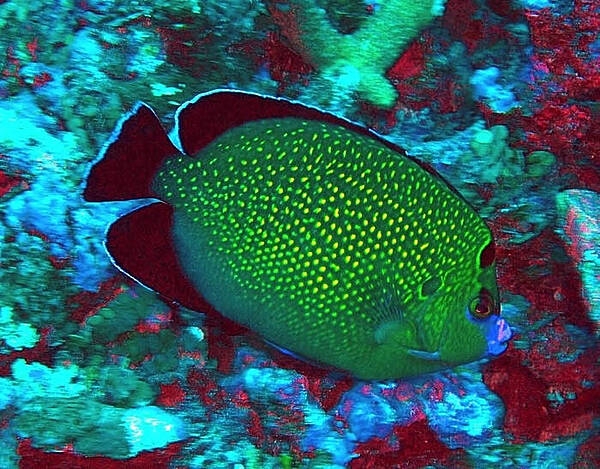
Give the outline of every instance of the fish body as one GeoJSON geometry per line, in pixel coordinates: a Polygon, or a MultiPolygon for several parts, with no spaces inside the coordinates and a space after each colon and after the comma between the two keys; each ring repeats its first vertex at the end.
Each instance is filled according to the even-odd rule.
{"type": "Polygon", "coordinates": [[[491,231],[473,209],[442,178],[372,132],[350,122],[297,103],[240,92],[223,90],[199,96],[181,107],[176,116],[182,154],[172,147],[150,109],[142,104],[121,123],[114,138],[91,171],[85,195],[88,200],[113,200],[146,196],[161,200],[124,217],[109,229],[107,246],[115,263],[127,273],[167,297],[194,308],[204,301],[225,316],[252,329],[274,345],[311,360],[344,370],[361,379],[399,378],[434,371],[503,352],[511,330],[500,316],[491,231]],[[153,252],[148,259],[174,274],[168,282],[151,273],[127,250],[136,250],[130,227],[155,224],[166,219],[149,244],[164,246],[165,256],[153,252]],[[129,163],[142,176],[125,191],[114,185],[110,167],[129,163]],[[150,219],[138,224],[139,217],[150,219]]]}

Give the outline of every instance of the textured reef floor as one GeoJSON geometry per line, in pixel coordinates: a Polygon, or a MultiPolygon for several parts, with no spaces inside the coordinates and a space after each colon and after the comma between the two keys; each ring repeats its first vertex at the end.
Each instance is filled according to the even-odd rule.
{"type": "Polygon", "coordinates": [[[246,468],[515,467],[600,468],[600,281],[600,7],[596,1],[494,0],[449,0],[445,2],[278,0],[216,2],[172,1],[157,7],[122,1],[30,2],[0,2],[0,237],[0,467],[133,468],[137,467],[246,468]],[[367,125],[434,167],[470,201],[491,226],[497,241],[498,274],[504,314],[516,333],[507,351],[497,359],[407,380],[370,382],[347,379],[279,353],[237,325],[162,302],[155,294],[133,283],[111,265],[102,245],[107,225],[132,208],[132,203],[85,204],[80,193],[86,172],[120,117],[140,99],[151,105],[169,129],[176,106],[198,94],[218,87],[230,87],[296,99],[367,125]]]}

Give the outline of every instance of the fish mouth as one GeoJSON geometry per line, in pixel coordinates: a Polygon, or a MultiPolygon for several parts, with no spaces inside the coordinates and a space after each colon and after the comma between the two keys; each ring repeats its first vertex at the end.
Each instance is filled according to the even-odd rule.
{"type": "MultiPolygon", "coordinates": [[[[483,322],[479,324],[485,336],[487,343],[486,356],[497,356],[503,353],[508,348],[508,342],[511,338],[513,333],[507,321],[498,315],[492,315],[483,322]]],[[[419,349],[412,349],[410,348],[406,350],[408,354],[420,359],[432,362],[443,362],[439,348],[434,351],[430,351],[419,349]]]]}
{"type": "MultiPolygon", "coordinates": [[[[498,315],[492,315],[484,321],[478,323],[486,339],[487,345],[486,356],[497,356],[503,353],[508,348],[508,342],[511,338],[513,333],[507,321],[498,315]]],[[[433,362],[440,362],[444,361],[441,356],[440,347],[436,350],[432,351],[408,348],[407,353],[417,358],[433,362]]]]}
{"type": "Polygon", "coordinates": [[[497,315],[492,315],[486,322],[486,328],[485,335],[487,339],[488,350],[487,348],[488,355],[496,356],[501,354],[507,349],[509,341],[513,334],[509,325],[506,320],[497,315]]]}

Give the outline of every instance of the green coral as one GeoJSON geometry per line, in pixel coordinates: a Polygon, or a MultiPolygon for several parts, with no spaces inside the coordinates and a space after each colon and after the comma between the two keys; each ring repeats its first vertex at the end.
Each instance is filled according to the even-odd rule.
{"type": "Polygon", "coordinates": [[[542,177],[548,176],[556,166],[556,158],[552,153],[545,151],[534,151],[525,157],[521,151],[513,149],[509,144],[509,137],[508,128],[503,125],[496,125],[487,129],[481,129],[475,132],[471,141],[472,155],[464,157],[464,161],[471,159],[473,164],[479,161],[485,161],[485,170],[478,175],[477,182],[482,183],[495,183],[500,180],[506,181],[511,187],[520,187],[528,181],[533,180],[533,182],[542,177]]]}
{"type": "Polygon", "coordinates": [[[144,334],[136,332],[132,333],[123,343],[119,344],[114,347],[114,352],[119,355],[126,357],[134,363],[139,363],[146,359],[144,366],[151,366],[156,373],[161,373],[175,371],[179,364],[177,352],[176,336],[172,331],[164,329],[154,334],[144,334]]]}
{"type": "Polygon", "coordinates": [[[119,459],[129,458],[144,450],[151,450],[162,447],[171,442],[179,440],[185,437],[184,425],[181,419],[154,406],[137,407],[129,409],[124,409],[90,400],[88,396],[81,396],[73,398],[51,398],[44,396],[19,411],[13,420],[18,436],[31,438],[33,445],[50,451],[71,444],[75,452],[87,456],[101,455],[107,457],[119,459]]]}
{"type": "Polygon", "coordinates": [[[81,368],[72,363],[68,366],[58,365],[52,368],[37,362],[30,363],[18,358],[11,366],[12,378],[3,384],[5,395],[9,389],[9,402],[16,408],[14,426],[18,435],[31,438],[36,447],[50,449],[72,443],[75,450],[84,455],[103,455],[115,458],[129,457],[136,452],[131,443],[131,429],[126,428],[126,417],[152,402],[156,396],[155,390],[147,383],[141,380],[134,371],[114,365],[81,368]],[[107,448],[106,441],[111,441],[107,448]]]}
{"type": "Polygon", "coordinates": [[[351,34],[342,34],[331,23],[326,12],[313,0],[295,0],[290,8],[297,20],[299,27],[301,46],[290,31],[282,30],[296,47],[303,47],[302,52],[325,80],[329,80],[334,88],[336,77],[345,78],[347,89],[338,91],[348,93],[354,91],[377,106],[386,107],[392,106],[397,97],[397,92],[391,83],[386,79],[385,74],[411,40],[415,38],[419,32],[443,12],[443,1],[430,0],[419,2],[403,0],[392,0],[379,4],[371,16],[351,34]]]}
{"type": "MultiPolygon", "coordinates": [[[[168,307],[158,299],[155,293],[140,287],[124,288],[124,291],[93,315],[88,318],[80,329],[68,337],[67,348],[72,356],[77,356],[82,364],[91,367],[102,367],[106,362],[107,348],[113,356],[118,356],[124,363],[140,365],[148,375],[176,371],[180,365],[179,351],[200,351],[204,356],[206,347],[201,329],[191,326],[176,332],[168,328],[164,328],[151,332],[139,332],[135,327],[154,314],[162,314],[168,312],[168,307]]],[[[190,324],[202,320],[202,315],[191,313],[189,319],[190,324]]]]}
{"type": "Polygon", "coordinates": [[[86,455],[96,455],[100,454],[115,458],[124,458],[130,456],[130,450],[127,440],[127,433],[122,423],[122,410],[91,400],[86,396],[82,396],[74,398],[58,398],[45,396],[39,398],[33,403],[20,411],[14,418],[14,423],[20,436],[32,438],[32,442],[36,446],[50,450],[60,446],[72,443],[76,452],[86,455]]]}
{"type": "MultiPolygon", "coordinates": [[[[53,340],[60,340],[63,335],[68,333],[71,324],[65,321],[66,314],[64,304],[67,297],[77,290],[70,282],[68,269],[57,269],[51,264],[48,243],[35,236],[24,232],[18,233],[19,242],[10,242],[7,238],[15,233],[8,228],[0,251],[2,258],[2,269],[0,269],[0,291],[5,292],[2,306],[6,307],[4,321],[10,309],[10,321],[12,326],[5,322],[1,337],[17,346],[10,348],[30,347],[34,345],[35,329],[40,330],[45,327],[53,325],[53,340]]],[[[0,202],[0,213],[6,206],[0,202]]]]}
{"type": "Polygon", "coordinates": [[[476,132],[471,142],[471,148],[475,158],[486,162],[485,170],[479,175],[478,182],[483,183],[495,183],[501,177],[508,177],[515,176],[522,172],[523,161],[519,154],[508,145],[508,140],[509,132],[507,127],[503,125],[498,125],[487,129],[482,129],[476,132]]]}
{"type": "Polygon", "coordinates": [[[535,151],[526,155],[519,149],[511,148],[509,131],[506,126],[497,125],[487,129],[476,129],[470,142],[470,151],[461,156],[459,163],[461,178],[452,180],[461,193],[474,204],[483,218],[490,218],[501,212],[511,217],[520,224],[511,233],[515,242],[523,242],[531,238],[553,222],[554,215],[550,208],[553,201],[554,193],[559,189],[554,185],[548,186],[541,184],[542,179],[551,177],[556,168],[556,157],[551,153],[544,151],[535,151]],[[489,199],[481,197],[481,186],[489,188],[489,199]]]}
{"type": "MultiPolygon", "coordinates": [[[[85,364],[94,364],[93,357],[98,354],[103,355],[107,345],[114,342],[126,333],[130,333],[129,338],[137,336],[132,332],[138,323],[154,313],[164,311],[167,307],[157,299],[156,294],[141,287],[128,288],[123,286],[124,291],[86,320],[83,326],[76,333],[69,335],[68,347],[71,352],[77,355],[83,355],[85,364]]],[[[138,355],[143,352],[137,351],[134,357],[143,358],[138,355]]]]}
{"type": "Polygon", "coordinates": [[[534,151],[527,155],[525,162],[527,174],[533,178],[538,178],[546,176],[553,170],[556,165],[556,157],[548,151],[538,150],[539,151],[534,151]]]}
{"type": "Polygon", "coordinates": [[[107,305],[101,309],[94,315],[87,319],[84,333],[90,335],[91,341],[95,343],[106,344],[116,340],[121,334],[131,331],[139,322],[153,313],[166,308],[164,304],[159,302],[155,294],[143,288],[136,287],[122,293],[107,305]]]}
{"type": "Polygon", "coordinates": [[[525,157],[521,151],[511,148],[508,141],[509,137],[509,129],[503,125],[497,125],[487,129],[481,129],[475,132],[470,144],[473,153],[472,157],[476,160],[484,161],[486,165],[485,171],[479,173],[478,182],[495,183],[501,178],[506,179],[511,185],[520,186],[529,178],[541,178],[551,173],[556,164],[556,158],[552,153],[545,151],[534,151],[525,157]]]}
{"type": "Polygon", "coordinates": [[[151,403],[156,396],[155,390],[147,383],[141,380],[134,371],[118,366],[113,365],[95,370],[85,370],[89,373],[92,371],[96,376],[92,385],[102,402],[119,407],[127,408],[151,403]]]}
{"type": "Polygon", "coordinates": [[[83,394],[87,391],[87,387],[81,381],[81,377],[80,368],[74,364],[67,366],[58,366],[51,368],[37,362],[27,363],[24,359],[20,358],[12,363],[11,369],[13,380],[15,387],[18,391],[17,396],[20,401],[26,404],[34,402],[43,397],[54,398],[73,398],[83,394]]]}

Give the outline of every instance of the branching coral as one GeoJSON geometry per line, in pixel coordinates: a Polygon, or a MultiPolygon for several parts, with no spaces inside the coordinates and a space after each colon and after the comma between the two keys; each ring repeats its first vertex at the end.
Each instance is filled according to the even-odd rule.
{"type": "Polygon", "coordinates": [[[344,34],[335,29],[332,25],[325,10],[319,7],[315,0],[294,0],[286,14],[280,6],[273,9],[273,17],[290,43],[319,73],[321,77],[335,82],[337,77],[344,78],[347,85],[347,92],[357,91],[362,97],[381,107],[391,107],[397,96],[395,88],[385,77],[386,70],[390,68],[410,41],[437,16],[443,12],[443,2],[439,0],[431,0],[415,2],[404,0],[391,0],[377,5],[372,14],[356,31],[350,34],[344,34]],[[291,26],[290,15],[296,21],[297,29],[291,26]]]}

